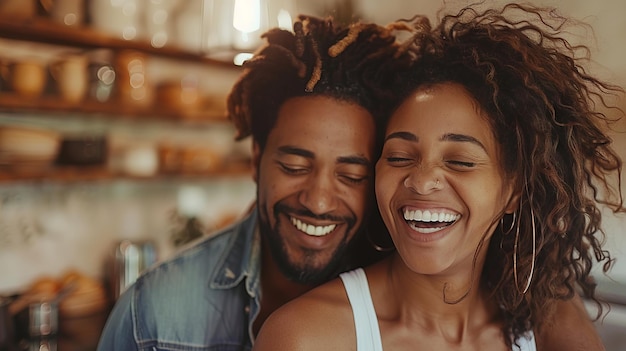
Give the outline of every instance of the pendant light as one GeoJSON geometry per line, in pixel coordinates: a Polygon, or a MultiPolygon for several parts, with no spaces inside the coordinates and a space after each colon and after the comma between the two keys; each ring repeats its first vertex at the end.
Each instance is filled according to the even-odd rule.
{"type": "Polygon", "coordinates": [[[223,61],[231,61],[235,64],[240,65],[254,53],[264,43],[260,36],[271,28],[279,27],[288,30],[292,30],[293,19],[296,15],[296,7],[295,0],[205,0],[204,13],[204,27],[203,32],[205,36],[203,49],[208,56],[223,61]]]}

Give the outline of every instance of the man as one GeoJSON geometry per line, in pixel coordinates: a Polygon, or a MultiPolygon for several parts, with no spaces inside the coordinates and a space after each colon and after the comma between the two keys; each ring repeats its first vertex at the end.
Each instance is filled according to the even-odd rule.
{"type": "Polygon", "coordinates": [[[185,249],[170,260],[150,270],[121,296],[110,316],[99,345],[98,350],[241,350],[250,349],[255,335],[266,317],[279,306],[357,264],[354,256],[367,253],[363,235],[357,235],[374,205],[372,197],[373,169],[379,147],[378,134],[384,127],[382,97],[376,89],[384,83],[372,80],[397,49],[393,39],[384,28],[374,25],[362,25],[351,28],[335,27],[332,21],[303,18],[294,25],[294,32],[274,30],[266,34],[268,45],[245,65],[245,71],[229,96],[229,113],[238,130],[238,138],[253,136],[253,177],[257,184],[257,205],[242,221],[185,249]]]}
{"type": "Polygon", "coordinates": [[[245,218],[228,228],[195,243],[147,272],[120,297],[110,316],[100,341],[98,350],[249,350],[260,327],[270,313],[285,303],[345,270],[371,262],[380,257],[368,242],[366,232],[380,233],[372,196],[373,166],[377,159],[384,118],[391,103],[382,87],[392,84],[392,71],[408,57],[393,57],[398,48],[385,28],[373,25],[356,25],[346,28],[334,26],[333,21],[302,17],[294,26],[294,33],[276,29],[266,34],[268,45],[246,64],[244,72],[230,94],[228,104],[229,114],[238,129],[238,139],[253,135],[253,177],[257,184],[257,204],[245,218]]]}

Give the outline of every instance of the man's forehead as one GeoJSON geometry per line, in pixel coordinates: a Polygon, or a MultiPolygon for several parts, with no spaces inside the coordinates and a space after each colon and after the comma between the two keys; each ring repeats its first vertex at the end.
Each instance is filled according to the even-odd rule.
{"type": "Polygon", "coordinates": [[[313,159],[333,160],[333,162],[343,162],[348,158],[361,157],[369,160],[373,155],[375,140],[375,126],[373,118],[368,111],[357,105],[326,97],[309,97],[305,98],[294,98],[285,103],[269,135],[267,144],[270,149],[286,154],[297,155],[313,159]]]}

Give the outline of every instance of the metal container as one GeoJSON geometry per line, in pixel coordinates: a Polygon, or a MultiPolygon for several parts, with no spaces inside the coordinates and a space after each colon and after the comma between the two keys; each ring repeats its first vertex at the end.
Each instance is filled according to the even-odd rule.
{"type": "Polygon", "coordinates": [[[28,306],[29,312],[28,325],[30,337],[45,337],[58,334],[58,301],[44,301],[32,303],[28,306]]]}
{"type": "Polygon", "coordinates": [[[57,351],[57,342],[56,338],[35,338],[24,342],[20,350],[27,351],[57,351]]]}
{"type": "Polygon", "coordinates": [[[157,255],[154,243],[151,241],[142,241],[138,242],[127,240],[123,240],[116,245],[112,255],[109,280],[111,299],[113,301],[117,300],[122,293],[150,266],[156,261],[157,255]]]}

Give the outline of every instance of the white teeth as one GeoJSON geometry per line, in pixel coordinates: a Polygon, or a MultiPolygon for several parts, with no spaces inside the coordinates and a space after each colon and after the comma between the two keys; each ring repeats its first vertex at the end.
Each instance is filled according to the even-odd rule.
{"type": "Polygon", "coordinates": [[[432,222],[436,222],[449,223],[456,221],[460,216],[459,214],[455,214],[440,212],[432,212],[428,210],[423,211],[421,210],[409,211],[411,210],[404,210],[404,219],[410,221],[432,222]]]}
{"type": "Polygon", "coordinates": [[[291,221],[294,226],[299,230],[309,235],[314,236],[323,236],[328,234],[336,228],[336,224],[329,225],[325,226],[315,226],[311,224],[307,224],[298,219],[291,217],[291,221]]]}
{"type": "Polygon", "coordinates": [[[415,231],[426,234],[429,234],[443,229],[446,228],[445,226],[439,227],[426,228],[422,227],[418,227],[414,224],[416,223],[409,223],[409,226],[415,231]]]}
{"type": "Polygon", "coordinates": [[[431,215],[430,211],[424,211],[422,216],[423,216],[422,222],[423,221],[428,221],[428,223],[431,219],[431,215]]]}
{"type": "Polygon", "coordinates": [[[454,222],[460,218],[460,214],[455,214],[440,212],[432,212],[428,210],[423,211],[421,210],[409,211],[411,210],[405,210],[403,215],[405,220],[410,221],[408,224],[413,230],[421,233],[428,234],[436,232],[446,228],[448,224],[454,222]],[[440,223],[445,224],[439,227],[423,227],[417,226],[416,222],[421,222],[440,223]]]}

